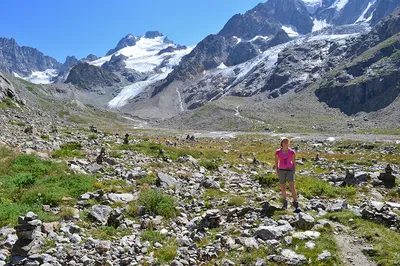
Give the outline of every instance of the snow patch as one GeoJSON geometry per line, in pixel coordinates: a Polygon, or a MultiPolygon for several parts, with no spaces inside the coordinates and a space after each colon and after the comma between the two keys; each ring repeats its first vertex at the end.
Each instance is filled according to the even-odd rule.
{"type": "MultiPolygon", "coordinates": [[[[189,53],[194,47],[188,47],[187,49],[175,51],[171,53],[165,53],[158,55],[160,51],[174,45],[170,43],[164,43],[165,36],[161,36],[153,39],[149,39],[142,37],[138,40],[134,46],[129,46],[122,49],[114,53],[113,55],[123,55],[129,58],[125,60],[126,68],[135,70],[144,73],[153,71],[156,68],[161,65],[164,61],[169,60],[167,64],[167,68],[178,64],[181,58],[185,55],[189,53]]],[[[111,59],[112,55],[109,55],[88,63],[100,67],[111,59]]]]}
{"type": "Polygon", "coordinates": [[[326,18],[325,20],[320,20],[314,19],[313,21],[313,25],[312,32],[317,31],[329,26],[330,25],[326,22],[326,18]]]}
{"type": "Polygon", "coordinates": [[[344,8],[347,4],[349,0],[336,0],[330,7],[330,8],[334,8],[339,11],[344,8]]]}
{"type": "Polygon", "coordinates": [[[48,69],[44,71],[35,71],[28,77],[23,77],[19,76],[17,73],[14,73],[14,76],[21,78],[35,84],[50,84],[53,82],[50,80],[58,75],[58,73],[56,69],[48,69]]]}
{"type": "Polygon", "coordinates": [[[281,28],[287,33],[289,37],[294,37],[299,36],[299,33],[291,26],[282,26],[281,28]]]}
{"type": "Polygon", "coordinates": [[[250,40],[248,41],[251,42],[252,42],[258,39],[259,38],[266,40],[271,39],[269,38],[271,37],[258,35],[256,36],[250,40]]]}
{"type": "Polygon", "coordinates": [[[370,16],[371,18],[369,18],[365,19],[364,17],[366,13],[367,13],[371,6],[375,4],[376,0],[373,0],[369,2],[367,7],[360,16],[355,22],[356,23],[360,22],[365,21],[368,19],[369,19],[368,22],[372,17],[372,15],[370,16]]]}
{"type": "Polygon", "coordinates": [[[237,42],[236,45],[240,43],[242,40],[243,39],[236,37],[238,36],[233,36],[234,40],[235,38],[237,42]]]}
{"type": "Polygon", "coordinates": [[[120,108],[127,104],[129,100],[135,97],[139,94],[148,86],[154,83],[167,77],[168,73],[161,73],[163,74],[158,74],[151,77],[148,80],[144,81],[137,82],[133,84],[124,87],[120,93],[113,99],[108,103],[108,107],[114,109],[120,108]]]}
{"type": "Polygon", "coordinates": [[[223,63],[222,63],[216,68],[219,69],[225,69],[228,67],[223,63]]]}
{"type": "Polygon", "coordinates": [[[184,109],[182,99],[181,94],[178,89],[177,87],[176,90],[176,91],[178,95],[178,99],[180,104],[180,111],[184,111],[184,109]]]}
{"type": "Polygon", "coordinates": [[[328,140],[326,141],[333,142],[336,140],[334,137],[330,137],[326,139],[328,140]]]}

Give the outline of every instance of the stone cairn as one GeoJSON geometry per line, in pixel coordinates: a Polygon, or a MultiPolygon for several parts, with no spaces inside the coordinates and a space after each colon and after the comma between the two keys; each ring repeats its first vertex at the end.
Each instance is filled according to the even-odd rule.
{"type": "Polygon", "coordinates": [[[41,229],[42,222],[36,218],[39,216],[32,212],[28,212],[25,216],[21,216],[17,219],[19,224],[15,228],[18,239],[15,243],[12,249],[12,253],[11,260],[12,265],[26,265],[26,262],[31,261],[33,262],[34,255],[40,254],[43,243],[43,239],[41,229]]]}

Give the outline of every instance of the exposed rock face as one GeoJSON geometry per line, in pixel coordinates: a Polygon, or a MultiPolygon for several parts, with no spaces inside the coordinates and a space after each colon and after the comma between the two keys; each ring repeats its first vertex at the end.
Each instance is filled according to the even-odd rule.
{"type": "Polygon", "coordinates": [[[0,102],[6,99],[6,97],[15,98],[17,97],[16,94],[14,87],[10,81],[1,73],[0,74],[0,102]]]}
{"type": "Polygon", "coordinates": [[[269,36],[274,35],[281,30],[281,24],[294,26],[298,31],[298,32],[303,34],[311,32],[313,24],[308,12],[303,4],[296,0],[271,0],[265,3],[261,3],[251,10],[246,12],[244,15],[238,14],[231,18],[219,33],[219,35],[226,37],[230,37],[234,36],[246,39],[251,39],[258,35],[265,36],[269,36]]]}
{"type": "Polygon", "coordinates": [[[131,34],[128,34],[128,35],[121,39],[118,43],[116,47],[108,51],[106,55],[110,55],[121,49],[129,46],[133,46],[136,44],[137,38],[131,34]]]}
{"type": "Polygon", "coordinates": [[[230,53],[225,63],[225,65],[230,66],[239,64],[244,62],[258,55],[259,54],[255,46],[250,42],[241,42],[233,48],[233,49],[230,53]]]}
{"type": "Polygon", "coordinates": [[[99,57],[93,54],[90,54],[83,60],[80,61],[85,61],[89,62],[94,61],[98,59],[99,59],[99,57]]]}
{"type": "Polygon", "coordinates": [[[53,58],[45,55],[39,51],[37,49],[25,46],[20,47],[12,37],[11,39],[5,38],[0,38],[0,71],[11,73],[14,72],[22,76],[28,76],[34,71],[42,71],[53,68],[56,69],[62,65],[53,58]]]}
{"type": "Polygon", "coordinates": [[[327,103],[329,106],[339,108],[343,112],[350,115],[362,111],[369,112],[378,110],[387,106],[395,100],[400,93],[398,85],[400,81],[400,72],[399,68],[400,64],[400,10],[396,10],[390,18],[376,26],[375,30],[359,38],[353,45],[348,48],[347,53],[355,58],[345,65],[330,73],[326,82],[322,83],[320,87],[316,90],[316,94],[319,99],[327,103]]]}
{"type": "Polygon", "coordinates": [[[163,34],[158,31],[147,31],[145,35],[145,38],[152,39],[157,38],[155,37],[160,37],[164,36],[163,34]]]}
{"type": "Polygon", "coordinates": [[[198,74],[206,70],[215,68],[225,61],[228,56],[232,46],[235,42],[234,38],[228,39],[218,35],[209,35],[203,40],[187,55],[183,57],[180,63],[173,72],[169,74],[167,78],[153,91],[152,96],[154,96],[160,92],[174,80],[180,80],[184,81],[190,77],[198,74]]]}
{"type": "Polygon", "coordinates": [[[65,61],[63,65],[62,64],[58,71],[58,76],[52,81],[57,82],[63,82],[67,79],[69,72],[74,66],[78,64],[78,61],[75,56],[67,56],[65,61]]]}
{"type": "Polygon", "coordinates": [[[125,59],[126,61],[127,57],[121,54],[119,55],[113,55],[110,60],[102,65],[101,68],[106,70],[112,72],[120,71],[124,69],[126,65],[124,61],[125,59]]]}
{"type": "Polygon", "coordinates": [[[82,63],[84,64],[79,64],[72,68],[65,83],[71,83],[83,89],[88,90],[92,90],[97,87],[110,86],[116,83],[120,83],[120,79],[114,74],[108,71],[98,67],[90,65],[87,63],[82,63]]]}
{"type": "Polygon", "coordinates": [[[391,15],[392,11],[398,8],[400,8],[400,2],[396,0],[379,0],[375,3],[374,8],[373,16],[371,20],[371,25],[375,25],[385,17],[391,15]]]}

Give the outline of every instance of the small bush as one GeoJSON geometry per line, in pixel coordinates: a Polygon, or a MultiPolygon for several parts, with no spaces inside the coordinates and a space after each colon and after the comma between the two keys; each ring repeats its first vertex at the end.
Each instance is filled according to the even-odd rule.
{"type": "Polygon", "coordinates": [[[157,215],[161,215],[168,218],[174,217],[178,214],[175,208],[175,200],[173,197],[166,194],[159,190],[155,189],[145,189],[139,194],[139,198],[138,202],[145,207],[147,211],[157,215]]]}
{"type": "Polygon", "coordinates": [[[151,185],[156,183],[157,179],[156,175],[153,173],[148,174],[146,177],[141,178],[137,180],[136,179],[136,184],[140,186],[141,185],[142,185],[146,184],[151,185]]]}
{"type": "Polygon", "coordinates": [[[41,134],[41,136],[40,137],[45,140],[49,140],[50,138],[50,136],[45,134],[41,134]]]}
{"type": "Polygon", "coordinates": [[[262,174],[254,175],[253,178],[258,181],[261,185],[263,185],[267,187],[278,187],[280,186],[279,177],[274,173],[264,173],[262,174]]]}
{"type": "Polygon", "coordinates": [[[98,138],[98,135],[93,133],[91,134],[89,134],[88,137],[89,140],[93,140],[98,138]]]}
{"type": "Polygon", "coordinates": [[[156,259],[157,258],[159,263],[164,264],[169,264],[176,256],[178,247],[175,241],[171,241],[165,244],[164,245],[164,246],[159,249],[154,251],[154,255],[156,259]]]}
{"type": "Polygon", "coordinates": [[[152,230],[153,229],[149,229],[145,231],[144,230],[141,234],[141,237],[142,241],[148,241],[153,244],[153,243],[157,242],[161,243],[164,239],[165,241],[166,236],[161,234],[160,232],[152,230]]]}
{"type": "Polygon", "coordinates": [[[126,211],[126,215],[131,217],[135,217],[138,216],[139,212],[139,207],[136,201],[131,201],[128,205],[126,211]]]}
{"type": "Polygon", "coordinates": [[[66,207],[62,208],[60,215],[61,218],[65,220],[73,220],[76,213],[76,210],[73,208],[69,207],[66,207]]]}
{"type": "Polygon", "coordinates": [[[16,174],[14,179],[13,181],[16,187],[20,189],[32,186],[35,182],[36,179],[32,174],[28,173],[19,173],[17,174],[16,174]]]}
{"type": "Polygon", "coordinates": [[[83,158],[84,156],[81,152],[82,147],[81,144],[73,142],[72,143],[68,143],[63,145],[60,145],[60,150],[57,150],[53,152],[53,157],[56,158],[65,158],[74,157],[83,158]]]}
{"type": "Polygon", "coordinates": [[[111,151],[109,154],[110,157],[115,158],[123,158],[123,154],[117,151],[111,151]]]}
{"type": "Polygon", "coordinates": [[[240,196],[233,196],[235,197],[231,197],[228,201],[227,204],[230,206],[237,206],[235,207],[243,206],[245,204],[246,200],[244,197],[240,196]]]}
{"type": "Polygon", "coordinates": [[[210,160],[204,159],[206,160],[200,160],[199,165],[204,167],[205,168],[210,171],[214,171],[217,170],[220,165],[222,165],[222,161],[220,160],[210,160]]]}

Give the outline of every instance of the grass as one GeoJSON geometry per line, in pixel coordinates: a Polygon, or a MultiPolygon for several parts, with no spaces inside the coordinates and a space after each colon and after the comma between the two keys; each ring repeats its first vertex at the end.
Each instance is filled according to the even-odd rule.
{"type": "Polygon", "coordinates": [[[22,122],[16,121],[10,121],[9,124],[14,125],[16,125],[22,127],[26,126],[26,124],[22,122]]]}
{"type": "Polygon", "coordinates": [[[342,211],[344,212],[330,213],[320,218],[326,218],[337,221],[350,227],[352,231],[356,233],[360,237],[366,240],[367,244],[371,244],[376,252],[373,256],[369,257],[379,265],[390,266],[399,265],[400,261],[400,234],[394,232],[382,225],[372,221],[365,220],[362,218],[349,211],[342,211]],[[353,222],[349,222],[351,218],[353,222]]]}
{"type": "Polygon", "coordinates": [[[53,152],[53,158],[70,158],[75,157],[80,158],[84,158],[84,156],[81,151],[83,149],[82,148],[81,144],[75,142],[71,142],[66,144],[60,145],[60,150],[57,150],[53,152]]]}
{"type": "Polygon", "coordinates": [[[316,196],[321,197],[329,198],[344,197],[351,202],[355,200],[358,190],[356,187],[347,186],[345,187],[336,187],[332,186],[327,182],[321,179],[316,178],[308,176],[299,176],[296,181],[295,184],[298,194],[300,194],[307,198],[311,198],[316,196]]]}
{"type": "Polygon", "coordinates": [[[131,234],[131,230],[128,228],[123,230],[117,229],[112,226],[101,226],[90,230],[90,232],[91,236],[96,239],[104,240],[108,240],[113,241],[111,240],[116,240],[124,236],[131,234]]]}
{"type": "Polygon", "coordinates": [[[202,158],[210,160],[219,158],[224,152],[213,149],[201,148],[191,148],[183,146],[184,147],[173,147],[164,145],[149,141],[143,141],[135,144],[125,145],[123,144],[116,147],[117,150],[131,150],[148,155],[154,157],[159,156],[161,148],[164,150],[164,155],[168,156],[171,160],[176,161],[180,157],[187,155],[190,155],[195,158],[202,158]]]}
{"type": "Polygon", "coordinates": [[[171,218],[177,216],[178,212],[175,207],[176,203],[175,199],[171,196],[168,195],[157,189],[146,188],[139,193],[138,203],[144,206],[148,212],[152,214],[161,215],[167,218],[171,218]]]}
{"type": "Polygon", "coordinates": [[[62,198],[67,197],[76,198],[85,192],[93,190],[93,184],[95,181],[95,177],[84,175],[76,175],[71,173],[65,163],[59,163],[42,160],[33,155],[17,155],[3,148],[0,148],[0,212],[0,226],[11,225],[16,225],[18,216],[24,215],[29,211],[35,211],[43,221],[55,221],[60,217],[49,213],[44,213],[41,208],[44,204],[55,206],[59,206],[63,204],[62,198]]]}
{"type": "Polygon", "coordinates": [[[163,265],[168,264],[175,258],[177,254],[178,246],[175,240],[171,240],[166,243],[160,249],[154,250],[154,257],[157,258],[158,262],[163,265]]]}
{"type": "Polygon", "coordinates": [[[4,101],[0,101],[0,109],[3,109],[4,110],[8,108],[16,108],[17,106],[13,100],[11,98],[7,97],[6,97],[4,101]]]}
{"type": "Polygon", "coordinates": [[[341,262],[339,254],[338,256],[339,251],[336,245],[335,239],[332,236],[332,229],[328,230],[323,230],[320,237],[311,241],[315,243],[315,249],[309,249],[304,244],[310,240],[302,240],[293,238],[291,245],[288,245],[288,248],[295,250],[296,253],[304,255],[307,259],[311,259],[313,265],[333,265],[345,265],[341,262]],[[331,258],[321,261],[317,261],[317,257],[325,250],[329,251],[331,254],[331,258]]]}
{"type": "Polygon", "coordinates": [[[45,140],[49,140],[50,138],[50,136],[46,134],[41,134],[41,136],[40,137],[45,140]]]}
{"type": "Polygon", "coordinates": [[[229,197],[228,203],[227,201],[228,206],[233,206],[237,207],[245,205],[246,201],[246,198],[241,196],[234,196],[230,198],[229,197]]]}
{"type": "Polygon", "coordinates": [[[148,241],[152,244],[156,243],[154,242],[162,243],[166,238],[166,236],[161,234],[161,233],[152,229],[150,229],[143,231],[141,234],[141,240],[144,241],[148,241]]]}
{"type": "Polygon", "coordinates": [[[94,133],[92,133],[88,135],[88,139],[91,140],[93,140],[98,139],[98,135],[94,133]]]}

